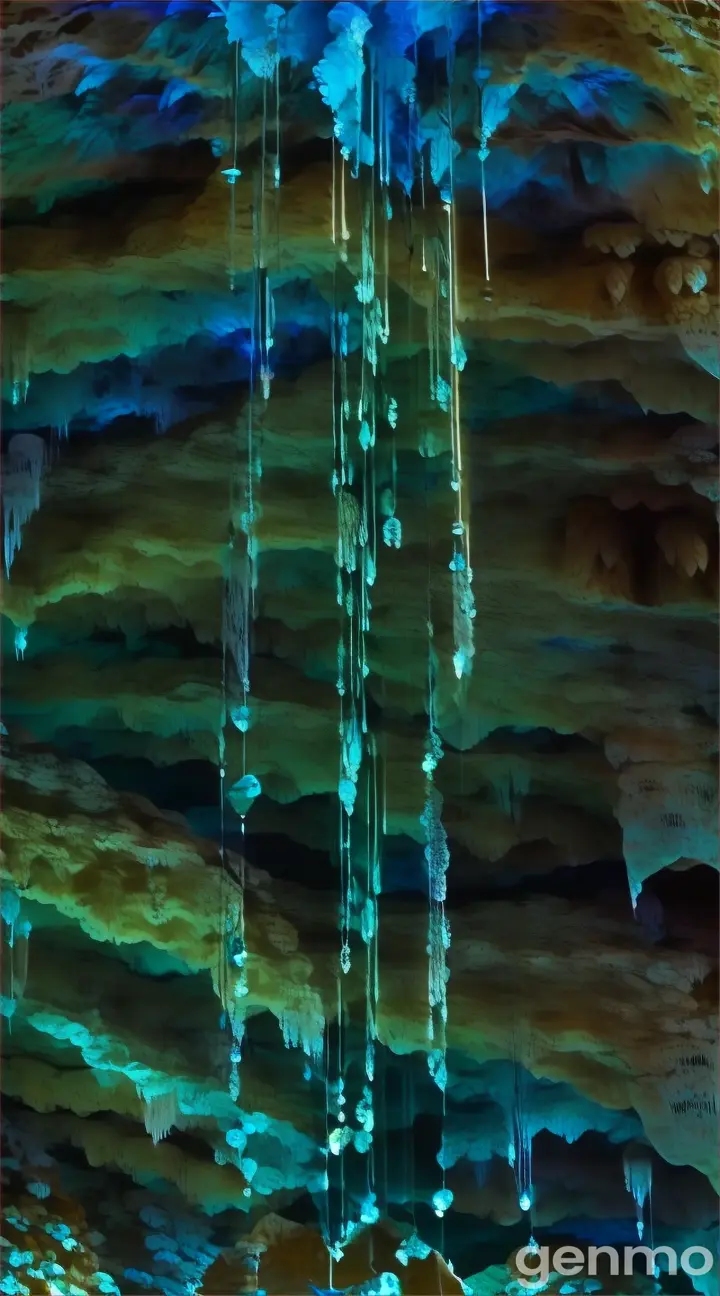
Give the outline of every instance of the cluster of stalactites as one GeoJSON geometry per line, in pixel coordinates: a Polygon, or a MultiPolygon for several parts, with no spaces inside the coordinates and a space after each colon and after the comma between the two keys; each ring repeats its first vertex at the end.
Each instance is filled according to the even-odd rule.
{"type": "Polygon", "coordinates": [[[144,1107],[144,1119],[145,1127],[155,1145],[167,1137],[176,1122],[179,1113],[176,1089],[172,1089],[159,1094],[142,1095],[144,1107]]]}
{"type": "Polygon", "coordinates": [[[652,1186],[652,1163],[650,1158],[649,1149],[638,1148],[632,1145],[625,1150],[623,1159],[626,1190],[633,1196],[636,1208],[637,1230],[639,1239],[642,1240],[644,1231],[644,1212],[645,1202],[650,1198],[652,1186]]]}
{"type": "Polygon", "coordinates": [[[2,959],[3,971],[9,982],[3,986],[2,1003],[2,1015],[9,1019],[13,1016],[18,1004],[24,993],[28,975],[29,943],[31,931],[31,922],[23,915],[20,897],[14,887],[4,884],[0,893],[0,913],[5,931],[5,938],[9,953],[8,957],[2,959]]]}
{"type": "Polygon", "coordinates": [[[40,507],[40,486],[46,463],[46,444],[40,436],[30,433],[19,433],[12,437],[8,447],[3,478],[4,550],[5,572],[8,576],[16,554],[21,548],[23,527],[40,507]]]}
{"type": "Polygon", "coordinates": [[[285,1004],[279,1017],[284,1043],[287,1048],[299,1048],[315,1064],[321,1064],[324,1049],[325,1021],[317,995],[308,989],[304,997],[291,1005],[285,1004]]]}

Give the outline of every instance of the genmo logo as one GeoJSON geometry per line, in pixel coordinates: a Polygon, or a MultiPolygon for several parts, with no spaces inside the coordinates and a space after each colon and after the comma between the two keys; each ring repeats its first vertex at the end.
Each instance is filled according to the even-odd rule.
{"type": "Polygon", "coordinates": [[[663,1270],[671,1276],[677,1275],[679,1268],[691,1278],[700,1277],[710,1272],[716,1262],[715,1256],[707,1247],[690,1245],[679,1254],[674,1248],[663,1246],[652,1248],[641,1246],[617,1248],[611,1246],[589,1247],[585,1250],[567,1244],[554,1249],[532,1242],[516,1253],[515,1261],[520,1283],[526,1290],[540,1292],[554,1275],[562,1277],[598,1276],[598,1260],[602,1260],[602,1270],[614,1276],[632,1276],[636,1267],[636,1261],[645,1262],[645,1271],[649,1278],[663,1270]]]}

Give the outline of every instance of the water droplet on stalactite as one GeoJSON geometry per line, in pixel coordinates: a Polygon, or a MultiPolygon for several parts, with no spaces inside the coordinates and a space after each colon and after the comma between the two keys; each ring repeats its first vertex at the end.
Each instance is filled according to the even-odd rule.
{"type": "Polygon", "coordinates": [[[520,1209],[524,1212],[530,1211],[532,1204],[532,1190],[529,1191],[531,1192],[525,1191],[520,1195],[518,1202],[520,1209]]]}
{"type": "Polygon", "coordinates": [[[371,429],[367,421],[363,419],[359,435],[360,445],[365,452],[370,448],[375,445],[375,434],[371,429]]]}
{"type": "Polygon", "coordinates": [[[355,784],[350,778],[341,778],[338,785],[338,795],[346,814],[350,816],[353,812],[357,795],[357,789],[355,784]]]}
{"type": "Polygon", "coordinates": [[[230,715],[232,722],[238,730],[244,733],[248,731],[250,727],[251,712],[249,707],[245,705],[232,708],[230,715]]]}
{"type": "Polygon", "coordinates": [[[247,951],[242,941],[236,937],[231,944],[230,960],[237,967],[245,967],[247,960],[247,951]]]}
{"type": "Polygon", "coordinates": [[[363,1224],[368,1225],[373,1225],[379,1220],[380,1214],[379,1210],[376,1204],[376,1193],[369,1193],[362,1202],[360,1209],[360,1219],[363,1224]]]}
{"type": "Polygon", "coordinates": [[[371,587],[374,585],[376,577],[376,566],[375,561],[371,553],[367,552],[365,560],[365,580],[367,585],[371,587]]]}
{"type": "Polygon", "coordinates": [[[258,1164],[253,1158],[247,1157],[249,1158],[243,1158],[240,1165],[241,1170],[248,1184],[252,1182],[258,1170],[258,1164]]]}
{"type": "Polygon", "coordinates": [[[339,1156],[352,1139],[352,1131],[347,1125],[343,1124],[333,1129],[329,1134],[328,1145],[330,1153],[335,1156],[339,1156]]]}
{"type": "Polygon", "coordinates": [[[636,1204],[637,1226],[638,1238],[642,1240],[644,1229],[644,1204],[650,1198],[652,1186],[652,1163],[648,1154],[642,1148],[638,1149],[631,1146],[624,1153],[624,1162],[625,1184],[627,1190],[632,1196],[636,1204]]]}
{"type": "Polygon", "coordinates": [[[438,1217],[442,1218],[451,1205],[454,1199],[454,1195],[450,1189],[444,1188],[434,1194],[432,1200],[433,1209],[438,1217]]]}
{"type": "Polygon", "coordinates": [[[365,902],[361,915],[361,934],[363,943],[370,945],[377,931],[375,905],[372,899],[368,897],[365,902]]]}
{"type": "Polygon", "coordinates": [[[400,548],[402,543],[402,526],[400,520],[396,516],[388,517],[383,525],[383,539],[385,544],[389,547],[400,548]]]}
{"type": "Polygon", "coordinates": [[[233,785],[228,794],[228,798],[232,806],[241,817],[245,815],[252,804],[262,793],[262,786],[257,777],[251,774],[246,774],[233,785]]]}
{"type": "Polygon", "coordinates": [[[642,882],[629,877],[630,894],[633,913],[636,909],[638,900],[642,891],[642,882]]]}
{"type": "Polygon", "coordinates": [[[443,377],[439,376],[434,381],[432,392],[433,399],[438,403],[443,411],[447,413],[449,410],[452,395],[450,385],[443,377]]]}
{"type": "Polygon", "coordinates": [[[17,628],[15,632],[14,641],[16,660],[24,659],[24,654],[27,647],[28,637],[28,633],[27,629],[21,628],[17,628]]]}
{"type": "Polygon", "coordinates": [[[467,356],[462,341],[457,333],[453,339],[451,350],[451,362],[458,371],[462,371],[467,363],[467,356]]]}

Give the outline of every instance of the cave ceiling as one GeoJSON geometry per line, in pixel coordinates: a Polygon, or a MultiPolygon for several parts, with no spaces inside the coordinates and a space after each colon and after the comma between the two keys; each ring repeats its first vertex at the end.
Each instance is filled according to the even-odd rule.
{"type": "MultiPolygon", "coordinates": [[[[361,3],[11,2],[3,6],[3,1016],[2,1293],[304,1293],[521,1293],[514,1255],[526,1243],[629,1244],[717,1247],[717,752],[718,6],[711,0],[365,0],[361,3]]],[[[716,1293],[717,1274],[671,1279],[661,1263],[655,1275],[545,1283],[555,1293],[716,1293]]]]}

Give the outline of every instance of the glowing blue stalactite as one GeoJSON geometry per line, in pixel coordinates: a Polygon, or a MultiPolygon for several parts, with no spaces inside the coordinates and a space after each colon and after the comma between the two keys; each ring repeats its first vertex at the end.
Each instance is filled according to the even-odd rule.
{"type": "Polygon", "coordinates": [[[251,774],[245,774],[232,787],[228,794],[228,799],[241,817],[245,816],[253,802],[262,792],[262,786],[257,777],[251,774]]]}
{"type": "Polygon", "coordinates": [[[528,1109],[528,1086],[526,1072],[517,1059],[515,1065],[515,1081],[511,1119],[512,1123],[512,1133],[508,1146],[508,1162],[514,1173],[518,1202],[521,1212],[526,1213],[531,1211],[534,1204],[534,1191],[532,1177],[532,1133],[528,1109]]]}
{"type": "Polygon", "coordinates": [[[235,187],[238,179],[243,175],[238,165],[239,129],[239,93],[240,87],[239,64],[240,54],[238,42],[236,40],[233,53],[234,74],[233,79],[233,121],[232,144],[232,164],[221,172],[230,187],[229,244],[229,254],[228,275],[231,293],[235,291],[236,272],[235,259],[236,227],[236,196],[235,187]]]}
{"type": "Polygon", "coordinates": [[[27,648],[28,640],[28,629],[24,627],[17,627],[14,636],[14,643],[16,660],[24,660],[24,655],[27,648]]]}
{"type": "Polygon", "coordinates": [[[497,128],[507,117],[510,111],[509,103],[519,87],[517,83],[497,84],[482,84],[488,74],[486,69],[478,67],[475,74],[476,81],[481,85],[480,96],[480,111],[481,123],[479,157],[481,164],[481,183],[485,284],[484,296],[487,301],[492,301],[492,294],[485,172],[485,166],[490,154],[489,146],[491,138],[497,128]]]}
{"type": "MultiPolygon", "coordinates": [[[[433,301],[427,315],[431,397],[446,416],[451,450],[452,540],[447,556],[453,599],[453,669],[461,686],[473,670],[475,609],[470,548],[470,513],[461,434],[460,377],[467,359],[459,330],[454,164],[460,148],[454,138],[452,93],[455,32],[448,24],[448,111],[420,113],[415,85],[417,60],[404,57],[409,42],[400,22],[391,54],[375,37],[373,7],[344,2],[325,10],[330,38],[313,70],[315,84],[333,117],[331,234],[341,274],[347,276],[351,236],[347,218],[347,185],[361,176],[358,237],[349,296],[361,325],[360,384],[351,396],[348,372],[349,310],[339,307],[337,280],[331,329],[333,458],[331,482],[337,509],[336,596],[339,615],[336,686],[339,700],[337,803],[341,890],[337,1077],[326,1085],[337,1125],[327,1134],[327,1158],[341,1156],[351,1140],[363,1152],[372,1147],[372,1104],[379,981],[377,960],[380,881],[379,807],[376,748],[368,729],[365,681],[369,674],[368,647],[379,530],[388,550],[402,547],[402,526],[397,514],[396,402],[383,389],[383,350],[390,338],[389,223],[392,218],[391,181],[395,178],[410,197],[419,170],[424,213],[428,177],[437,187],[445,216],[439,236],[429,241],[422,221],[422,267],[432,278],[433,301]],[[352,968],[351,933],[358,929],[366,951],[366,1085],[354,1111],[358,1128],[351,1134],[344,1096],[342,981],[352,968]],[[392,433],[392,491],[380,528],[376,523],[376,461],[386,454],[381,430],[383,415],[392,433]],[[406,140],[397,129],[400,108],[408,126],[406,140]]],[[[261,161],[253,206],[254,305],[252,323],[245,511],[240,526],[246,537],[246,570],[235,593],[233,651],[239,696],[224,699],[223,714],[243,737],[242,774],[225,798],[244,816],[257,794],[245,760],[246,737],[251,727],[249,634],[255,609],[257,562],[255,482],[261,475],[253,418],[256,378],[266,401],[270,394],[275,305],[267,262],[267,184],[280,186],[280,63],[301,61],[297,9],[217,1],[235,57],[235,122],[232,165],[224,169],[233,210],[238,179],[238,69],[240,57],[262,85],[261,161]]],[[[429,1070],[444,1096],[447,1080],[446,1046],[449,927],[444,910],[449,853],[435,771],[443,753],[435,721],[435,664],[431,623],[428,739],[423,759],[425,802],[422,818],[428,874],[428,998],[429,1070]]],[[[506,114],[514,88],[484,87],[481,110],[481,152],[486,279],[490,276],[484,169],[490,135],[506,114]]],[[[408,6],[407,26],[416,40],[431,29],[432,6],[408,6]]],[[[227,932],[230,963],[245,969],[244,935],[236,939],[237,919],[231,915],[227,932]]],[[[285,1043],[296,1047],[302,1033],[292,1012],[282,1020],[285,1043]]],[[[375,1200],[370,1182],[361,1213],[371,1214],[375,1200]]],[[[233,215],[231,219],[231,284],[235,284],[233,215]]],[[[341,1241],[327,1245],[339,1248],[348,1235],[344,1213],[341,1241]]]]}
{"type": "Polygon", "coordinates": [[[371,20],[358,5],[345,2],[333,6],[328,15],[328,26],[331,32],[336,32],[335,38],[325,47],[322,58],[312,71],[323,101],[330,107],[335,121],[335,134],[340,144],[343,158],[353,161],[353,174],[357,177],[360,164],[373,162],[373,143],[363,131],[363,83],[365,72],[364,44],[365,38],[372,26],[371,20]]]}
{"type": "Polygon", "coordinates": [[[6,932],[6,938],[9,954],[6,959],[6,963],[9,967],[10,994],[6,1002],[7,1010],[2,1014],[11,1018],[24,993],[28,974],[29,942],[32,928],[29,920],[23,916],[20,898],[14,887],[5,885],[0,892],[0,913],[6,932]]]}
{"type": "Polygon", "coordinates": [[[651,1202],[652,1178],[652,1163],[650,1159],[649,1151],[631,1146],[625,1151],[623,1160],[624,1164],[625,1184],[627,1190],[632,1196],[635,1201],[638,1238],[642,1241],[645,1227],[644,1213],[646,1201],[651,1202]]]}
{"type": "Polygon", "coordinates": [[[452,1204],[454,1198],[451,1190],[445,1188],[436,1192],[433,1196],[432,1202],[435,1213],[439,1219],[443,1217],[452,1204]]]}
{"type": "Polygon", "coordinates": [[[19,897],[16,890],[12,887],[5,885],[0,892],[0,915],[4,923],[9,929],[7,938],[10,948],[14,946],[15,930],[16,924],[19,918],[21,906],[19,897]]]}
{"type": "MultiPolygon", "coordinates": [[[[470,527],[465,487],[461,424],[459,375],[466,362],[465,352],[456,330],[457,302],[457,273],[454,205],[452,201],[445,206],[448,219],[447,249],[448,278],[447,287],[448,309],[448,337],[450,368],[450,390],[449,405],[452,451],[452,471],[451,486],[455,496],[456,514],[452,527],[453,543],[453,558],[451,562],[453,598],[453,635],[454,643],[453,664],[456,677],[460,681],[471,674],[474,654],[474,622],[476,611],[472,587],[473,577],[470,554],[470,527]]],[[[452,187],[452,161],[450,171],[452,187]]]]}

